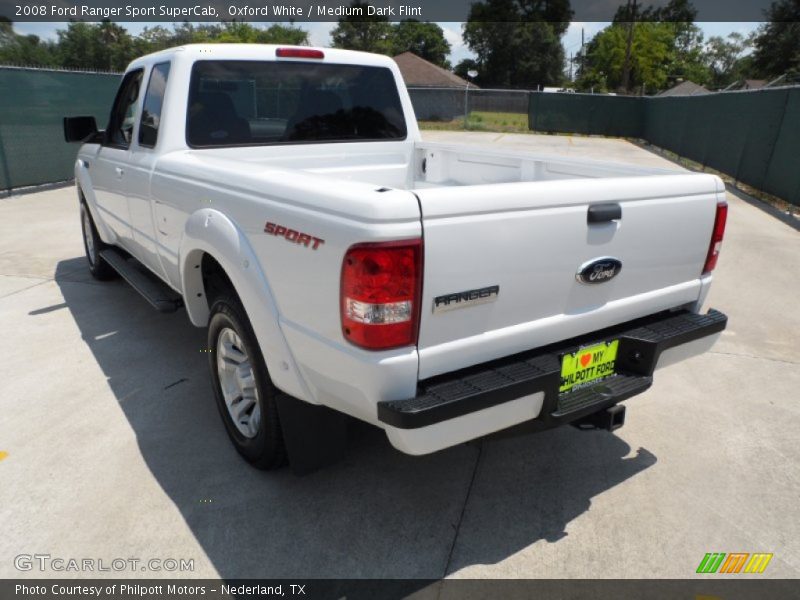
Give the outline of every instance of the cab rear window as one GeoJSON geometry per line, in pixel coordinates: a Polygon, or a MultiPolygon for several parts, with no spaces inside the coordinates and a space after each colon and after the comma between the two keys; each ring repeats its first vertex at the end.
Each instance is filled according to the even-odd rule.
{"type": "Polygon", "coordinates": [[[302,144],[332,142],[403,140],[407,134],[402,108],[392,72],[384,67],[293,62],[243,61],[198,61],[193,66],[188,104],[186,132],[187,143],[194,147],[214,147],[279,144],[302,144]]]}

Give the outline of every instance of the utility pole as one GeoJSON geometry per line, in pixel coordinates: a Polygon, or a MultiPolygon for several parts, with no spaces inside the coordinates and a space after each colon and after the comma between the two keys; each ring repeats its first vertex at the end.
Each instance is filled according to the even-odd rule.
{"type": "Polygon", "coordinates": [[[570,52],[569,65],[569,81],[572,82],[573,80],[573,54],[574,53],[570,52]]]}
{"type": "Polygon", "coordinates": [[[585,59],[585,45],[584,32],[584,28],[582,28],[581,31],[581,68],[583,68],[585,59]]]}
{"type": "Polygon", "coordinates": [[[580,61],[580,70],[581,76],[585,76],[585,62],[586,58],[585,53],[585,46],[584,29],[582,26],[581,31],[581,38],[580,61]]]}
{"type": "Polygon", "coordinates": [[[467,71],[467,84],[465,88],[464,116],[464,129],[466,130],[468,127],[468,95],[470,80],[474,79],[479,74],[475,69],[467,71]]]}
{"type": "Polygon", "coordinates": [[[627,94],[630,78],[630,66],[634,27],[637,9],[636,0],[628,0],[627,5],[628,31],[625,57],[623,67],[621,87],[627,94]]]}

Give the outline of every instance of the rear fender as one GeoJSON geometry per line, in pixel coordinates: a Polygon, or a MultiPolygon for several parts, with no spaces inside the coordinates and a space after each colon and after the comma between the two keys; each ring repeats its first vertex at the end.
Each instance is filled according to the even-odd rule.
{"type": "Polygon", "coordinates": [[[209,299],[206,298],[201,269],[202,256],[206,252],[218,262],[230,279],[251,323],[273,382],[280,389],[293,397],[314,402],[298,371],[295,361],[279,325],[279,315],[273,294],[257,257],[243,232],[224,213],[206,207],[192,214],[187,221],[179,252],[181,283],[186,309],[192,323],[199,327],[207,326],[210,313],[209,299]]]}

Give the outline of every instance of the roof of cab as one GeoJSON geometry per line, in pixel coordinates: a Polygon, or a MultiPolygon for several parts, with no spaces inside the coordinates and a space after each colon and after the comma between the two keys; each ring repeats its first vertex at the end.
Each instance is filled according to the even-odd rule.
{"type": "Polygon", "coordinates": [[[214,43],[212,44],[190,44],[163,50],[143,56],[132,61],[126,70],[142,66],[173,57],[194,61],[199,59],[240,60],[273,60],[303,62],[322,60],[328,62],[347,64],[355,64],[395,68],[397,64],[389,57],[381,55],[357,51],[318,47],[285,45],[260,44],[214,43]],[[324,53],[324,59],[290,58],[276,58],[276,52],[277,48],[296,48],[320,50],[324,53]]]}

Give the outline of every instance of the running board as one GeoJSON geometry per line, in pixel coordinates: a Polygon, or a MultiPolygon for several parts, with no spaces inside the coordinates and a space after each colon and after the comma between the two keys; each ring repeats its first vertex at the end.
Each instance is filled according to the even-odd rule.
{"type": "Polygon", "coordinates": [[[182,297],[154,275],[136,259],[127,257],[113,248],[108,248],[100,251],[99,256],[109,265],[158,311],[163,313],[174,312],[184,305],[182,297]]]}

